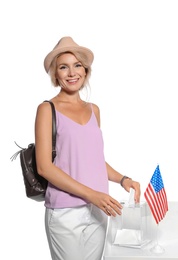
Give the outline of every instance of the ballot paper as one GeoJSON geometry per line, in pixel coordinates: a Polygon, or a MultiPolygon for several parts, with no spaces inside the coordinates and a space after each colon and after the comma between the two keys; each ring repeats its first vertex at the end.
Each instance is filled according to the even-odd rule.
{"type": "Polygon", "coordinates": [[[130,207],[135,207],[136,203],[135,205],[134,195],[135,197],[135,190],[132,188],[130,188],[130,192],[129,196],[128,205],[130,207]]]}
{"type": "Polygon", "coordinates": [[[123,229],[121,230],[117,230],[114,242],[113,244],[127,247],[140,248],[144,245],[148,243],[151,240],[144,240],[143,242],[141,234],[141,230],[127,229],[123,229]]]}

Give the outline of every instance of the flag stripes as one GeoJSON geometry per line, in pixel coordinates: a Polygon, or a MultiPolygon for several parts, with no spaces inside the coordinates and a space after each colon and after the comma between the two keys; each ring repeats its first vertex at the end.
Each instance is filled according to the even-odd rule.
{"type": "Polygon", "coordinates": [[[163,219],[165,215],[168,210],[168,205],[167,198],[163,183],[161,175],[159,170],[159,166],[158,165],[147,188],[144,194],[146,200],[154,217],[157,224],[163,219]]]}

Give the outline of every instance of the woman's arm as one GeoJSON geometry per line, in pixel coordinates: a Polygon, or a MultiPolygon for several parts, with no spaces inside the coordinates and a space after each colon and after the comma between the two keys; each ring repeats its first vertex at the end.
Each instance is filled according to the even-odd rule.
{"type": "MultiPolygon", "coordinates": [[[[107,163],[106,164],[108,176],[109,181],[115,182],[118,183],[122,183],[122,187],[128,192],[130,192],[130,188],[133,188],[135,191],[135,202],[139,204],[141,192],[140,189],[140,184],[138,182],[134,181],[130,178],[125,178],[124,175],[121,174],[115,170],[107,163]]],[[[99,107],[94,104],[93,105],[93,109],[98,122],[99,128],[100,126],[100,112],[99,107]]]]}
{"type": "Polygon", "coordinates": [[[121,174],[115,170],[107,163],[106,162],[106,166],[108,175],[108,179],[113,182],[122,184],[122,187],[128,192],[130,192],[130,188],[133,188],[135,191],[135,195],[134,200],[135,198],[135,203],[139,203],[140,201],[140,197],[141,193],[140,186],[139,182],[137,182],[128,177],[129,178],[125,178],[124,175],[121,174]]]}

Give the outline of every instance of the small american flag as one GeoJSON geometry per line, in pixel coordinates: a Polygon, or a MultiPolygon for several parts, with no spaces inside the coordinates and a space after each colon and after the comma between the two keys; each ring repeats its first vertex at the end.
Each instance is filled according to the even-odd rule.
{"type": "Polygon", "coordinates": [[[152,177],[149,184],[144,193],[145,198],[147,202],[154,217],[157,224],[163,219],[166,214],[166,213],[168,210],[168,205],[167,198],[163,182],[160,171],[159,166],[159,164],[156,168],[152,177]]]}

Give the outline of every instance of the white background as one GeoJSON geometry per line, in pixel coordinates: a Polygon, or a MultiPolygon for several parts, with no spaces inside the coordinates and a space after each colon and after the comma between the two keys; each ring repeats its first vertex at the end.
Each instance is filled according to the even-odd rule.
{"type": "MultiPolygon", "coordinates": [[[[178,129],[177,118],[178,104],[177,100],[178,68],[178,2],[170,0],[139,1],[101,0],[90,1],[80,0],[37,0],[30,1],[14,0],[7,0],[0,4],[0,23],[1,31],[0,49],[1,119],[1,186],[0,190],[1,208],[1,243],[0,258],[4,260],[17,259],[33,260],[38,259],[49,260],[50,257],[44,229],[44,208],[43,203],[38,203],[26,198],[20,165],[19,157],[11,163],[10,158],[19,148],[14,144],[14,140],[23,147],[34,141],[34,121],[37,105],[46,99],[50,99],[57,94],[57,90],[53,88],[43,66],[43,60],[62,36],[72,36],[77,43],[91,49],[95,55],[93,66],[92,77],[90,81],[91,89],[84,98],[98,105],[101,111],[101,126],[105,142],[105,158],[118,171],[133,178],[141,183],[142,195],[140,200],[144,200],[144,192],[158,163],[159,164],[167,195],[169,201],[177,201],[178,194],[177,183],[178,162],[177,158],[178,142],[178,129]]],[[[110,194],[119,200],[128,198],[128,194],[118,185],[110,183],[110,194]]]]}

